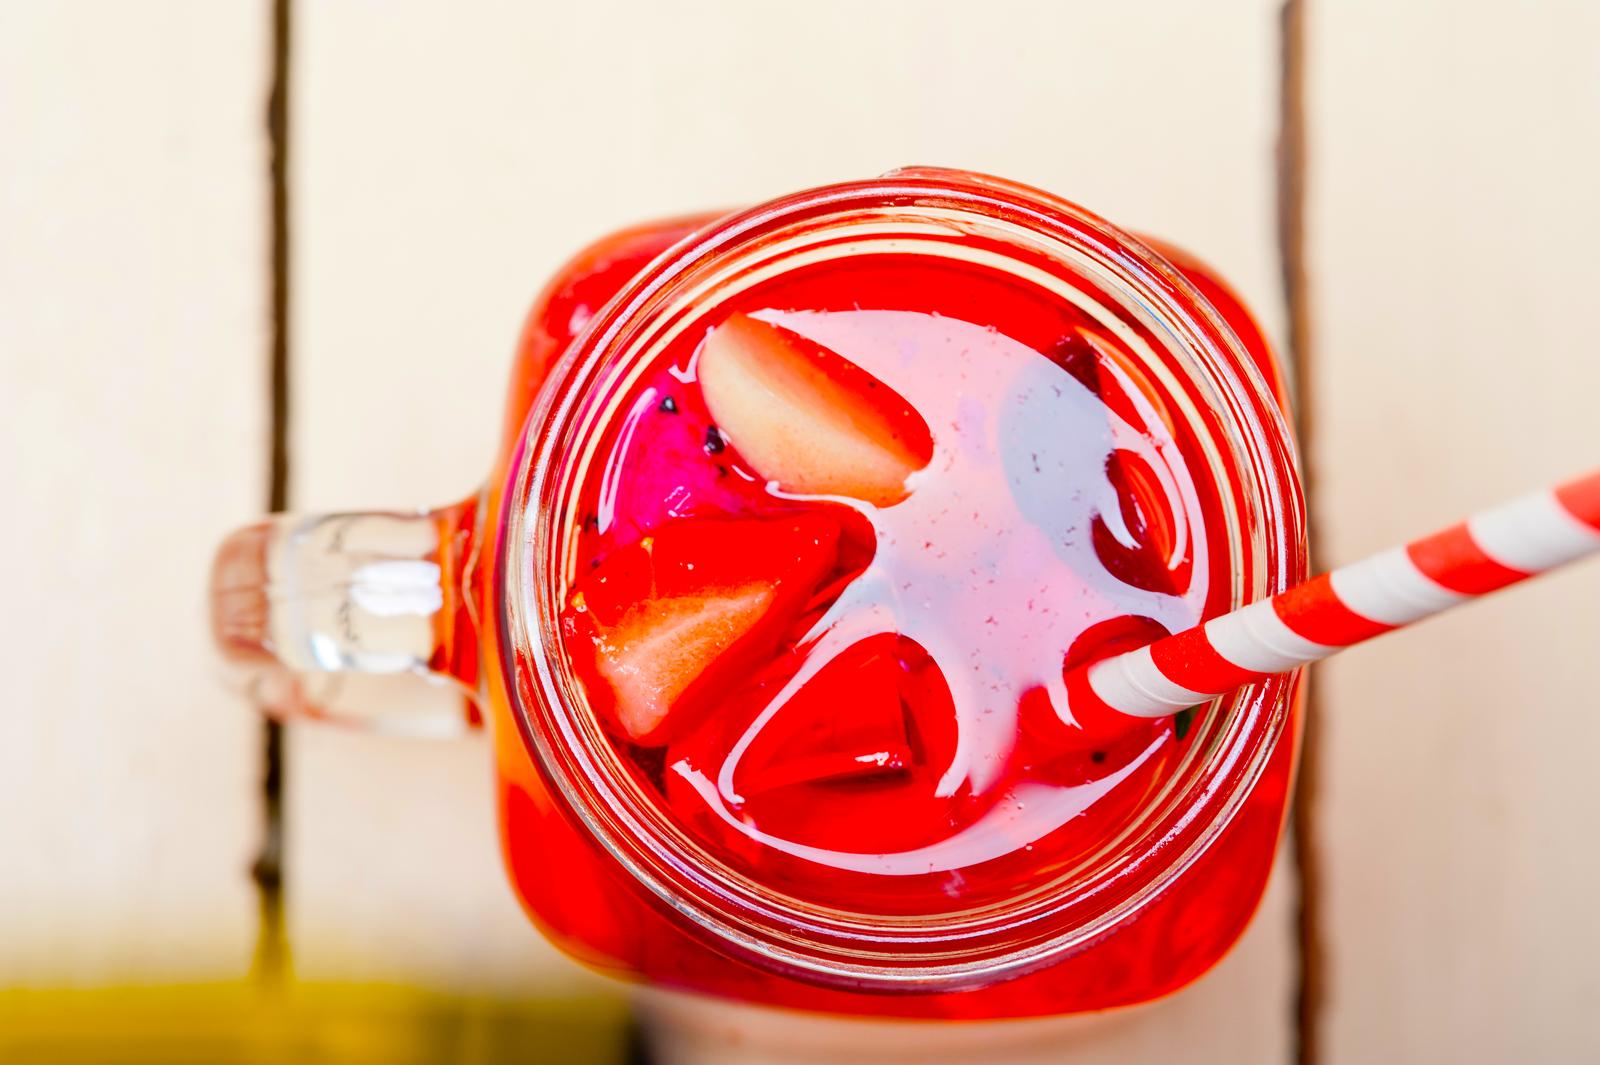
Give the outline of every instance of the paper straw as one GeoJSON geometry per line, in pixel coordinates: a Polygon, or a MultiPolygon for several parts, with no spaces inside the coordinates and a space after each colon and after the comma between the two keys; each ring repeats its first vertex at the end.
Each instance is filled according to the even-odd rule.
{"type": "Polygon", "coordinates": [[[1287,671],[1600,550],[1600,474],[1598,470],[1569,483],[1504,504],[1430,536],[1320,575],[1298,586],[1133,651],[1102,660],[1088,667],[1087,685],[1074,685],[1122,714],[1150,718],[1166,716],[1265,677],[1287,671]]]}

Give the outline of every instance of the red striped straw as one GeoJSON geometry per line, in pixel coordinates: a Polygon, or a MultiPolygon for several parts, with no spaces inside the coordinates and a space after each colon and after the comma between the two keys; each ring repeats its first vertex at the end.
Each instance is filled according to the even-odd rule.
{"type": "Polygon", "coordinates": [[[1113,710],[1138,717],[1161,717],[1204,702],[1249,683],[1330,656],[1344,648],[1417,621],[1600,550],[1600,474],[1600,469],[1571,482],[1491,509],[1433,535],[1337,569],[1281,593],[1132,651],[1090,665],[1086,685],[1074,685],[1075,693],[1087,691],[1113,710]]]}

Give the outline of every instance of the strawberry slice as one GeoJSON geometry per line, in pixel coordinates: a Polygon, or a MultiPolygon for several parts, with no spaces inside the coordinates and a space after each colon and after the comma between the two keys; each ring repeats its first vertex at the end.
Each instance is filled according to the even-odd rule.
{"type": "MultiPolygon", "coordinates": [[[[827,664],[764,723],[740,754],[731,785],[742,804],[732,807],[743,821],[773,835],[807,845],[854,852],[890,852],[924,845],[949,833],[975,806],[971,795],[939,796],[938,783],[956,753],[957,726],[949,688],[936,664],[914,641],[890,634],[862,640],[827,664]]],[[[667,753],[667,798],[679,815],[737,853],[745,853],[744,835],[707,811],[705,797],[686,783],[688,773],[717,781],[729,757],[785,678],[778,678],[739,697],[740,707],[673,743],[667,753]]]]}
{"type": "Polygon", "coordinates": [[[734,780],[736,790],[745,798],[797,783],[820,782],[893,774],[910,768],[917,759],[908,738],[900,688],[903,671],[894,653],[894,637],[862,641],[832,660],[784,704],[753,739],[739,763],[734,780]]]}
{"type": "MultiPolygon", "coordinates": [[[[1126,583],[1143,590],[1180,595],[1188,591],[1193,569],[1192,547],[1180,534],[1175,507],[1159,475],[1147,459],[1134,451],[1120,448],[1112,452],[1106,463],[1106,476],[1117,492],[1119,513],[1116,531],[1103,514],[1093,518],[1092,535],[1095,551],[1109,573],[1126,583]]],[[[1138,389],[1159,416],[1165,410],[1153,386],[1142,387],[1139,379],[1117,364],[1116,346],[1106,339],[1075,332],[1060,339],[1048,354],[1053,361],[1104,403],[1109,412],[1132,427],[1149,422],[1130,397],[1129,389],[1138,389]]]]}
{"type": "Polygon", "coordinates": [[[718,695],[774,651],[790,620],[800,612],[835,561],[839,526],[825,515],[799,514],[771,520],[681,519],[665,523],[653,535],[613,554],[573,593],[563,614],[563,629],[570,658],[587,683],[593,706],[614,733],[644,746],[661,746],[695,722],[718,695]]]}
{"type": "Polygon", "coordinates": [[[879,506],[891,506],[907,496],[905,480],[931,460],[932,443],[926,424],[902,397],[852,363],[777,326],[736,313],[709,333],[698,358],[698,377],[708,409],[723,436],[760,476],[793,493],[849,496],[879,506]]]}
{"type": "Polygon", "coordinates": [[[752,631],[770,609],[776,593],[774,584],[756,582],[715,594],[649,600],[634,607],[596,642],[596,672],[612,689],[617,724],[634,741],[648,744],[659,732],[673,706],[710,665],[752,631]]]}
{"type": "Polygon", "coordinates": [[[1107,571],[1126,584],[1143,590],[1176,595],[1186,594],[1193,577],[1193,544],[1180,531],[1177,507],[1155,469],[1145,458],[1132,450],[1116,449],[1107,459],[1106,476],[1117,492],[1123,536],[1113,531],[1102,513],[1094,517],[1091,534],[1095,552],[1107,571]]]}

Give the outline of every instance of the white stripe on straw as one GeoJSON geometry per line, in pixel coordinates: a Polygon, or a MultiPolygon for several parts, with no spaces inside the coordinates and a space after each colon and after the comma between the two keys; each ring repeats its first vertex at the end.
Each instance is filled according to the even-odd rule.
{"type": "Polygon", "coordinates": [[[1114,656],[1088,667],[1087,690],[1111,709],[1135,717],[1162,717],[1252,682],[1326,657],[1349,646],[1600,550],[1600,470],[1582,478],[1481,513],[1466,522],[1401,547],[1393,548],[1139,649],[1114,656]]]}

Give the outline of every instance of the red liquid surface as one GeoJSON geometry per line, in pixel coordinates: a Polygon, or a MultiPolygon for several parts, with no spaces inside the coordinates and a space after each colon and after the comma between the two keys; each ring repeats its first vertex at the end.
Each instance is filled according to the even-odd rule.
{"type": "Polygon", "coordinates": [[[567,620],[567,651],[622,751],[676,819],[719,859],[756,880],[807,901],[870,913],[928,914],[1002,900],[1070,865],[1120,830],[1145,795],[1160,787],[1181,743],[1172,720],[1073,721],[1062,676],[1070,652],[1081,658],[1125,634],[1159,635],[1199,621],[1215,582],[1203,511],[1214,504],[1155,405],[1123,367],[1138,361],[1074,309],[1005,277],[920,256],[855,257],[768,286],[721,310],[778,326],[780,342],[864,396],[885,395],[928,461],[893,505],[787,491],[742,452],[738,434],[716,424],[696,372],[705,330],[695,329],[642,378],[607,441],[603,471],[585,491],[567,620]],[[693,674],[696,686],[665,705],[664,721],[643,741],[618,720],[618,705],[678,674],[693,674]],[[750,588],[749,635],[685,648],[678,634],[750,588]],[[603,675],[608,656],[626,660],[621,681],[603,675]]]}
{"type": "MultiPolygon", "coordinates": [[[[1193,737],[1190,719],[1104,720],[1075,717],[1062,677],[1071,666],[1189,625],[1226,607],[1228,551],[1211,530],[1220,529],[1218,492],[1130,346],[1076,309],[1010,278],[924,256],[853,258],[785,276],[718,309],[636,380],[582,494],[563,623],[565,651],[619,752],[665,810],[716,862],[801,901],[864,914],[936,915],[999,902],[1070,870],[1126,826],[1170,776],[1193,737]],[[777,482],[713,416],[698,368],[707,331],[739,314],[757,322],[882,416],[921,465],[891,501],[793,490],[777,482]]],[[[504,720],[498,730],[508,865],[529,911],[566,947],[592,963],[673,985],[833,1011],[968,1016],[1050,1014],[1138,1001],[1182,985],[1221,956],[1255,907],[1276,840],[1294,745],[1286,742],[1234,824],[1179,884],[1132,925],[1047,970],[971,993],[882,997],[825,989],[756,970],[719,953],[661,914],[556,810],[504,720]]],[[[515,422],[555,351],[677,229],[666,227],[617,237],[559,279],[531,320],[512,402],[515,422]]],[[[1247,315],[1211,276],[1197,274],[1205,289],[1277,378],[1247,315]]]]}

